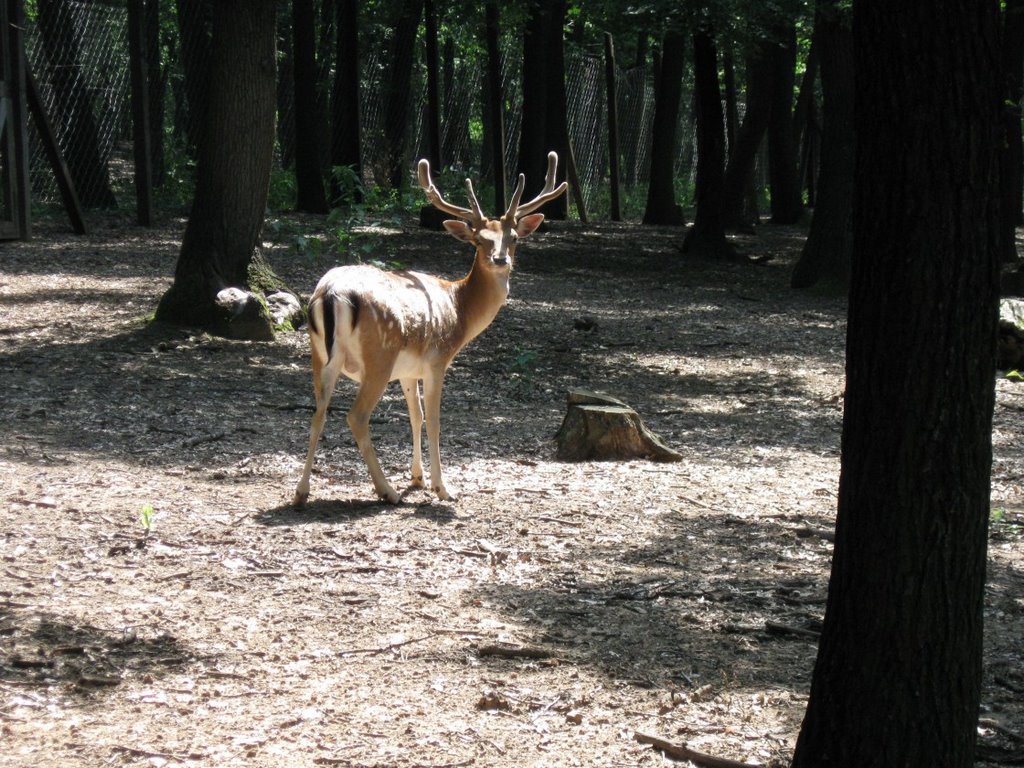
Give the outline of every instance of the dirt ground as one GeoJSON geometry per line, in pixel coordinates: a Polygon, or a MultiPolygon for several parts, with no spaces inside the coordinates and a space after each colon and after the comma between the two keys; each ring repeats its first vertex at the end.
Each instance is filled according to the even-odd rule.
{"type": "MultiPolygon", "coordinates": [[[[444,390],[442,451],[448,480],[462,495],[452,504],[412,489],[398,507],[379,504],[342,418],[353,387],[341,382],[305,510],[289,506],[306,447],[312,400],[305,332],[283,333],[272,343],[236,342],[144,323],[173,272],[183,221],[147,231],[114,220],[85,237],[69,236],[62,225],[41,225],[33,242],[0,244],[0,509],[0,766],[55,768],[110,766],[657,766],[669,761],[635,734],[650,734],[703,753],[765,766],[786,765],[802,718],[825,599],[836,500],[843,381],[844,305],[839,301],[794,294],[786,286],[802,232],[768,227],[739,243],[746,253],[776,257],[758,266],[692,264],[679,256],[680,231],[611,225],[556,228],[523,243],[508,305],[491,328],[457,358],[444,390]],[[604,390],[626,400],[685,459],[679,463],[558,463],[552,440],[572,387],[604,390]]],[[[1020,437],[1023,386],[1000,378],[997,390],[981,744],[991,758],[1021,762],[1024,742],[1024,445],[1020,437]]],[[[470,265],[466,246],[409,223],[376,235],[377,258],[452,276],[470,265]]],[[[408,422],[400,389],[392,385],[371,426],[385,471],[398,483],[408,475],[408,422]]],[[[288,244],[307,221],[291,219],[267,243],[272,263],[307,295],[331,260],[296,253],[288,244]]]]}

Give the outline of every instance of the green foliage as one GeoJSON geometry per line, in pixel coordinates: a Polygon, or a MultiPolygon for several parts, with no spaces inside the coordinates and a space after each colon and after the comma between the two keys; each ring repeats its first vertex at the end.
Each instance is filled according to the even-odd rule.
{"type": "Polygon", "coordinates": [[[152,530],[152,526],[154,521],[155,513],[153,506],[149,504],[145,504],[141,509],[139,517],[139,520],[144,530],[144,535],[148,536],[152,530]]]}
{"type": "Polygon", "coordinates": [[[288,169],[275,168],[271,174],[267,205],[270,210],[287,210],[294,209],[297,197],[297,184],[294,170],[288,169]]]}
{"type": "Polygon", "coordinates": [[[514,357],[509,361],[505,367],[507,378],[514,391],[523,397],[536,387],[536,374],[539,361],[539,353],[531,349],[517,349],[514,357]]]}
{"type": "Polygon", "coordinates": [[[1018,382],[1024,381],[1024,377],[1019,370],[1010,370],[1005,374],[1005,378],[1013,381],[1018,382]]]}
{"type": "Polygon", "coordinates": [[[1011,538],[1020,538],[1024,537],[1024,522],[1019,514],[1015,515],[1010,512],[1004,507],[996,507],[991,509],[990,514],[990,531],[993,535],[1004,539],[1011,538]]]}

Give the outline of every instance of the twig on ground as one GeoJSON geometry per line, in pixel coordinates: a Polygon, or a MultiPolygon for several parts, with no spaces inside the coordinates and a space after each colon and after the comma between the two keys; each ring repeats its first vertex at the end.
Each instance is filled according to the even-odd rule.
{"type": "Polygon", "coordinates": [[[681,760],[686,760],[706,768],[757,768],[751,764],[726,758],[722,758],[699,752],[683,745],[678,745],[658,737],[637,731],[634,735],[634,739],[638,742],[650,745],[672,759],[681,760]]]}
{"type": "Polygon", "coordinates": [[[789,634],[817,641],[820,637],[820,632],[800,627],[793,626],[773,621],[765,621],[765,630],[772,634],[789,634]]]}
{"type": "Polygon", "coordinates": [[[434,636],[434,632],[432,634],[393,643],[383,646],[375,648],[353,649],[340,651],[336,654],[341,657],[345,657],[353,655],[375,655],[387,652],[408,645],[430,639],[434,636]]]}
{"type": "Polygon", "coordinates": [[[835,530],[816,529],[807,526],[796,529],[796,535],[801,538],[820,538],[830,542],[835,542],[835,530]]]}
{"type": "Polygon", "coordinates": [[[546,649],[534,646],[513,646],[498,644],[487,644],[476,647],[478,656],[494,656],[513,659],[517,658],[538,659],[543,659],[554,658],[556,654],[546,649]]]}
{"type": "Polygon", "coordinates": [[[117,751],[139,757],[157,758],[182,762],[193,760],[202,759],[204,756],[197,753],[184,754],[180,754],[114,744],[111,748],[113,751],[117,751]]]}
{"type": "Polygon", "coordinates": [[[227,436],[227,431],[220,431],[215,433],[200,435],[185,441],[181,444],[183,448],[193,448],[204,443],[215,442],[219,441],[227,436]]]}

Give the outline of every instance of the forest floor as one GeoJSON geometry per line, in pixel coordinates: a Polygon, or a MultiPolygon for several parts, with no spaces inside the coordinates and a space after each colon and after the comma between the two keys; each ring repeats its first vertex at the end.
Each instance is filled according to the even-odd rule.
{"type": "MultiPolygon", "coordinates": [[[[145,231],[113,219],[82,238],[42,224],[32,242],[0,244],[0,510],[0,765],[38,768],[116,766],[656,766],[669,761],[635,736],[649,734],[709,755],[765,766],[786,766],[802,719],[825,603],[836,502],[844,377],[844,303],[791,292],[787,280],[804,232],[770,227],[736,242],[748,254],[775,258],[760,265],[691,263],[679,256],[680,230],[614,225],[556,227],[522,244],[508,307],[454,363],[444,392],[442,449],[448,481],[462,493],[454,504],[413,489],[397,507],[378,503],[342,416],[354,388],[340,382],[306,509],[290,507],[306,447],[312,399],[305,332],[282,333],[270,344],[231,341],[145,323],[173,273],[183,221],[145,231]],[[627,401],[683,460],[678,464],[556,462],[552,438],[562,420],[568,389],[601,389],[627,401]]],[[[1024,751],[1024,386],[997,377],[981,745],[1005,760],[1024,751]]],[[[453,277],[470,265],[466,245],[402,222],[372,234],[376,258],[453,277]]],[[[400,389],[393,384],[371,425],[385,471],[399,484],[408,476],[408,422],[400,389]]],[[[279,272],[307,296],[330,260],[301,254],[289,245],[308,221],[289,217],[273,228],[266,251],[279,272]]]]}

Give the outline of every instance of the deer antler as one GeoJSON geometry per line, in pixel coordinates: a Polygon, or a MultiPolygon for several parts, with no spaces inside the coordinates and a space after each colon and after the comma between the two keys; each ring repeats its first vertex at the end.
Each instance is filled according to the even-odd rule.
{"type": "Polygon", "coordinates": [[[471,222],[474,226],[478,226],[484,222],[486,218],[477,199],[470,178],[465,180],[466,189],[471,208],[466,208],[454,205],[446,201],[431,179],[429,161],[425,159],[420,159],[417,170],[419,183],[432,205],[442,211],[471,222]]]}
{"type": "Polygon", "coordinates": [[[519,204],[525,185],[525,176],[520,173],[519,178],[508,209],[502,218],[513,223],[523,216],[534,211],[546,203],[558,197],[566,191],[568,184],[564,181],[555,188],[555,182],[558,159],[557,153],[551,150],[548,154],[548,165],[544,187],[534,199],[524,204],[519,204]]]}

